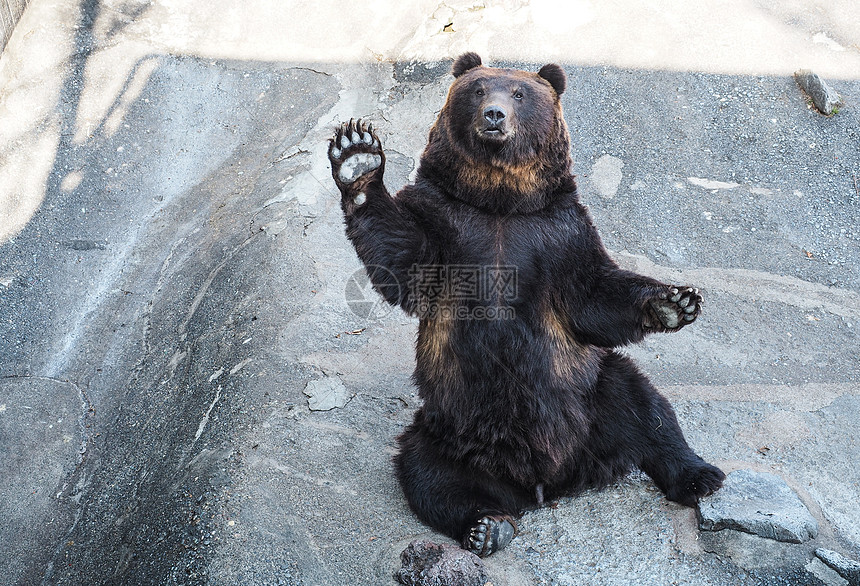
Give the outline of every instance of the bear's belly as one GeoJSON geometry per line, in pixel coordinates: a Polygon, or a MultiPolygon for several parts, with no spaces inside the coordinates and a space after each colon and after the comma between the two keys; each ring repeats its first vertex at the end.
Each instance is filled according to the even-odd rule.
{"type": "Polygon", "coordinates": [[[576,343],[569,336],[553,335],[543,326],[535,327],[526,322],[502,324],[466,323],[421,320],[415,377],[434,436],[448,447],[449,457],[476,469],[530,488],[541,483],[551,484],[567,460],[585,444],[589,431],[588,397],[596,383],[604,350],[576,343]]]}
{"type": "Polygon", "coordinates": [[[586,443],[589,432],[589,418],[583,406],[569,400],[558,410],[528,414],[522,401],[516,404],[517,413],[512,413],[515,406],[507,402],[488,400],[483,409],[473,412],[471,417],[464,417],[462,413],[445,412],[437,414],[437,422],[441,418],[438,440],[446,445],[450,459],[465,464],[469,469],[491,475],[530,490],[539,484],[556,485],[567,464],[579,454],[586,443]]]}
{"type": "Polygon", "coordinates": [[[493,404],[501,401],[516,410],[537,395],[550,394],[545,400],[553,401],[552,396],[584,395],[594,388],[606,350],[577,341],[554,313],[545,313],[539,320],[516,317],[510,319],[482,320],[449,318],[421,319],[416,349],[416,379],[422,392],[434,390],[423,398],[430,399],[437,394],[441,406],[458,396],[482,403],[493,397],[493,404]]]}

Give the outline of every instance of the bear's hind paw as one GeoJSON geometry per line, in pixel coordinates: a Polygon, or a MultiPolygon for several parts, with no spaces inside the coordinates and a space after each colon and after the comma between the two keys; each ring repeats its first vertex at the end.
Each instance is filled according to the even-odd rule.
{"type": "Polygon", "coordinates": [[[359,120],[353,120],[340,126],[331,140],[328,153],[334,177],[340,184],[349,185],[355,182],[361,177],[370,173],[381,167],[383,162],[381,144],[373,129],[372,124],[366,124],[359,120]]]}
{"type": "Polygon", "coordinates": [[[507,516],[487,516],[480,519],[463,541],[463,548],[481,557],[486,557],[493,553],[506,547],[518,532],[516,525],[513,519],[507,516]]]}
{"type": "Polygon", "coordinates": [[[704,465],[682,475],[679,479],[678,483],[667,491],[667,498],[686,506],[695,507],[699,498],[710,495],[722,486],[725,475],[722,470],[705,462],[704,465]]]}

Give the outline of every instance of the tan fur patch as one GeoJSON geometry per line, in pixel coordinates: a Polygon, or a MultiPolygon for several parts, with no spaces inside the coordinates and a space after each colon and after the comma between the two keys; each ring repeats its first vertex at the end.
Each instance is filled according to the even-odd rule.
{"type": "Polygon", "coordinates": [[[421,318],[419,325],[418,339],[416,347],[416,357],[418,362],[428,367],[425,372],[434,378],[443,379],[449,377],[456,366],[456,359],[450,350],[450,339],[454,324],[452,317],[421,318]]]}
{"type": "Polygon", "coordinates": [[[542,190],[545,182],[541,177],[541,165],[537,162],[520,165],[495,165],[474,163],[460,167],[458,180],[471,187],[481,190],[490,190],[505,187],[524,195],[542,190]]]}
{"type": "Polygon", "coordinates": [[[593,349],[589,346],[576,341],[564,316],[548,303],[542,314],[544,328],[551,342],[550,355],[552,363],[553,374],[560,379],[569,380],[579,377],[586,367],[595,357],[593,349]]]}

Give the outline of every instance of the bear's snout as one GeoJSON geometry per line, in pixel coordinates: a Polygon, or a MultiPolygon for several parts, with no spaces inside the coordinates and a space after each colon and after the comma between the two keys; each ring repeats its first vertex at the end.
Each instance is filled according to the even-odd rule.
{"type": "Polygon", "coordinates": [[[497,105],[490,105],[485,108],[483,112],[484,118],[487,120],[491,127],[498,127],[505,119],[507,115],[504,109],[497,105]]]}
{"type": "Polygon", "coordinates": [[[480,114],[476,130],[482,139],[494,141],[501,141],[506,139],[513,129],[511,125],[510,107],[507,107],[503,100],[491,95],[488,100],[483,103],[479,109],[480,114]]]}

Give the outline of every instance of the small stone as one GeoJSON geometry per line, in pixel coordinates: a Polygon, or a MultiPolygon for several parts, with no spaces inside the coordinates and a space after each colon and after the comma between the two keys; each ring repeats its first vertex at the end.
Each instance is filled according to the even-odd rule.
{"type": "Polygon", "coordinates": [[[711,496],[701,499],[698,505],[699,526],[701,530],[716,531],[724,529],[733,529],[784,542],[801,543],[815,537],[818,531],[818,523],[790,487],[779,476],[747,470],[738,470],[729,474],[725,480],[722,488],[711,496]]]}
{"type": "Polygon", "coordinates": [[[843,103],[840,97],[827,83],[811,70],[801,69],[794,73],[797,82],[805,92],[809,95],[817,109],[822,113],[829,116],[835,112],[843,103]]]}
{"type": "Polygon", "coordinates": [[[410,543],[401,554],[401,568],[394,576],[402,584],[409,586],[485,586],[489,581],[483,562],[478,556],[457,546],[416,540],[410,543]]]}
{"type": "Polygon", "coordinates": [[[849,559],[834,551],[821,548],[815,550],[816,556],[848,582],[849,586],[860,586],[860,562],[849,559]]]}
{"type": "Polygon", "coordinates": [[[308,405],[310,410],[315,411],[327,411],[336,408],[340,408],[346,405],[350,398],[346,388],[340,378],[335,376],[309,381],[303,393],[308,397],[308,405]]]}

